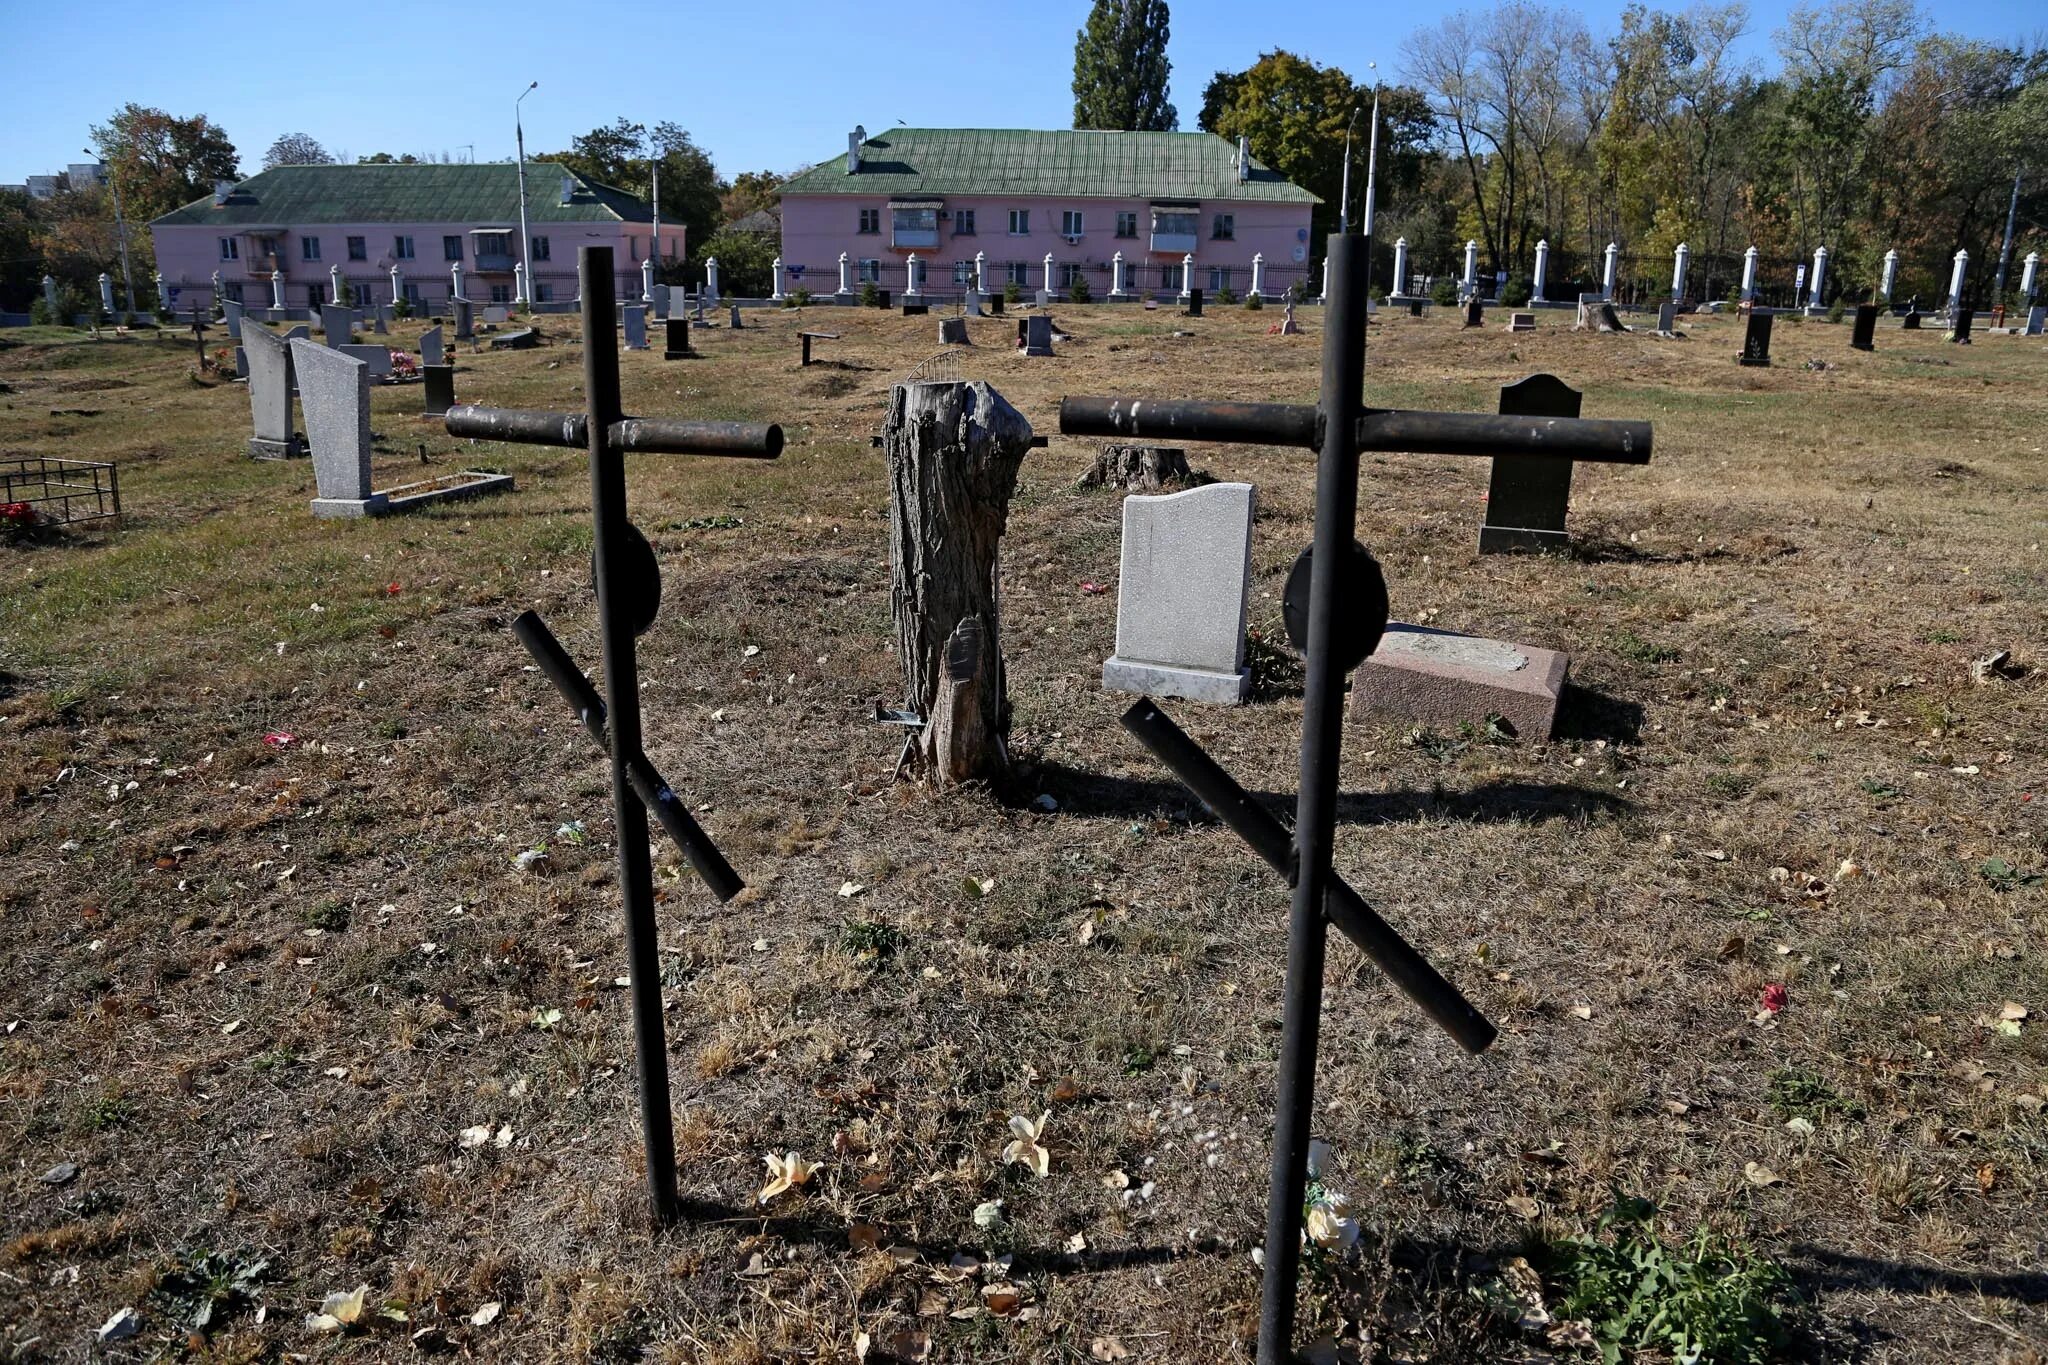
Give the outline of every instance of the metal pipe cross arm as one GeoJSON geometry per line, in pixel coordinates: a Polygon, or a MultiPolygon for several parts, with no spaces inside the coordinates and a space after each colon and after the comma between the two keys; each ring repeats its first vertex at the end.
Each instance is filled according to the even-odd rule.
{"type": "Polygon", "coordinates": [[[1361,451],[1384,453],[1439,454],[1499,458],[1526,457],[1565,458],[1580,462],[1641,465],[1650,462],[1652,447],[1652,424],[1644,421],[1367,409],[1358,420],[1358,441],[1361,451]]]}
{"type": "MultiPolygon", "coordinates": [[[[607,447],[618,451],[777,459],[785,445],[782,429],[776,424],[627,417],[606,425],[607,447]]],[[[582,449],[589,445],[588,414],[463,405],[450,409],[444,420],[451,436],[582,449]]]]}

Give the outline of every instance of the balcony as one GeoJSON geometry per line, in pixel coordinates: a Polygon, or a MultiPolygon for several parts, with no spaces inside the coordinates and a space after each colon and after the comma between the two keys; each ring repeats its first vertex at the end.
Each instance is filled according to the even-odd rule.
{"type": "Polygon", "coordinates": [[[1149,248],[1150,252],[1178,255],[1192,254],[1197,248],[1199,236],[1197,232],[1155,232],[1150,233],[1149,248]]]}
{"type": "Polygon", "coordinates": [[[471,268],[474,272],[482,274],[499,273],[512,273],[516,259],[509,251],[499,252],[478,251],[474,256],[471,268]]]}
{"type": "Polygon", "coordinates": [[[936,249],[940,242],[940,233],[936,226],[927,228],[897,227],[892,232],[892,246],[897,249],[936,249]]]}

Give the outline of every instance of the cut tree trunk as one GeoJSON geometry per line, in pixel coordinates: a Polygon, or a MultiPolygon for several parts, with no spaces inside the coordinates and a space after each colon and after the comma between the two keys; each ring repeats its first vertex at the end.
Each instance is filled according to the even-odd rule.
{"type": "Polygon", "coordinates": [[[1181,448],[1111,444],[1104,445],[1093,466],[1079,479],[1079,487],[1089,488],[1106,486],[1141,491],[1155,491],[1168,483],[1190,485],[1197,481],[1181,448]]]}
{"type": "Polygon", "coordinates": [[[1009,714],[1000,644],[998,554],[1011,496],[1033,433],[1027,420],[984,382],[908,383],[894,387],[883,437],[890,470],[891,601],[909,711],[924,723],[907,747],[902,766],[942,789],[1006,773],[1009,714]]]}

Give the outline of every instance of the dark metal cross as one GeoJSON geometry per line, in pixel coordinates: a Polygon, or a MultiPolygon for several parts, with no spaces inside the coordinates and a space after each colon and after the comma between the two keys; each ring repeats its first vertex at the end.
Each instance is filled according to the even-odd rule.
{"type": "Polygon", "coordinates": [[[1148,700],[1130,708],[1123,723],[1293,887],[1257,1361],[1277,1365],[1292,1360],[1292,1341],[1327,924],[1334,923],[1467,1050],[1480,1053],[1495,1039],[1495,1028],[1331,870],[1345,675],[1370,655],[1387,623],[1387,597],[1378,566],[1355,540],[1360,452],[1400,452],[1646,464],[1651,451],[1651,427],[1642,422],[1396,411],[1368,408],[1363,398],[1369,238],[1339,235],[1328,238],[1329,267],[1320,402],[1313,406],[1115,398],[1064,398],[1059,418],[1063,434],[1154,441],[1224,441],[1317,448],[1319,453],[1313,546],[1289,581],[1289,631],[1306,656],[1298,804],[1292,835],[1148,700]]]}
{"type": "Polygon", "coordinates": [[[635,637],[651,627],[660,599],[659,569],[652,548],[626,515],[625,453],[674,453],[774,459],[783,449],[779,425],[630,418],[622,413],[611,247],[583,247],[579,256],[586,407],[581,413],[459,406],[446,412],[446,430],[453,436],[588,449],[595,530],[593,568],[602,646],[604,696],[596,690],[536,613],[527,610],[513,624],[514,633],[610,759],[647,1179],[656,1221],[670,1223],[679,1212],[647,817],[650,809],[715,895],[729,901],[744,884],[643,751],[635,637]]]}

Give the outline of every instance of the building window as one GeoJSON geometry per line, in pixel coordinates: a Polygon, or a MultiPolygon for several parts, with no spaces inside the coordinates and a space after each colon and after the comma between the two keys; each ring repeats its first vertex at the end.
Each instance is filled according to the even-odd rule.
{"type": "Polygon", "coordinates": [[[879,283],[881,277],[880,272],[881,262],[877,259],[861,259],[858,263],[858,279],[863,282],[870,282],[879,283]]]}
{"type": "Polygon", "coordinates": [[[366,237],[350,235],[346,239],[347,258],[351,261],[367,261],[366,237]]]}
{"type": "Polygon", "coordinates": [[[973,281],[973,263],[969,261],[956,261],[953,265],[953,284],[958,285],[971,285],[973,281]]]}
{"type": "Polygon", "coordinates": [[[309,262],[318,262],[321,258],[320,238],[313,236],[301,236],[302,260],[309,262]]]}
{"type": "Polygon", "coordinates": [[[1116,226],[1115,237],[1122,239],[1135,239],[1138,234],[1138,214],[1134,212],[1119,212],[1116,216],[1116,226]]]}
{"type": "Polygon", "coordinates": [[[412,281],[404,281],[403,286],[404,295],[409,304],[417,308],[423,305],[423,298],[419,285],[412,281]]]}
{"type": "Polygon", "coordinates": [[[1084,235],[1084,216],[1082,211],[1067,210],[1062,212],[1062,235],[1069,240],[1076,239],[1084,235]]]}
{"type": "Polygon", "coordinates": [[[1234,240],[1234,214],[1219,214],[1214,215],[1212,225],[1212,239],[1223,241],[1234,240]]]}
{"type": "Polygon", "coordinates": [[[316,310],[322,307],[326,301],[324,286],[317,284],[307,285],[306,289],[308,306],[316,310]]]}
{"type": "Polygon", "coordinates": [[[1022,236],[1029,235],[1029,209],[1011,209],[1008,214],[1008,234],[1014,236],[1022,236]]]}
{"type": "Polygon", "coordinates": [[[394,236],[393,255],[395,260],[407,260],[414,259],[414,238],[408,235],[394,236]]]}
{"type": "Polygon", "coordinates": [[[448,261],[459,262],[464,259],[462,239],[460,235],[444,235],[443,239],[444,253],[444,259],[448,261]]]}
{"type": "Polygon", "coordinates": [[[1059,287],[1066,289],[1072,289],[1077,280],[1082,278],[1085,274],[1085,267],[1073,263],[1059,264],[1058,271],[1059,287]]]}
{"type": "Polygon", "coordinates": [[[531,259],[538,261],[551,261],[551,248],[550,239],[546,236],[536,236],[531,239],[531,259]]]}
{"type": "Polygon", "coordinates": [[[954,231],[956,236],[976,236],[975,210],[969,210],[957,210],[954,215],[955,226],[954,231]]]}
{"type": "Polygon", "coordinates": [[[491,293],[490,302],[494,304],[507,304],[512,302],[510,286],[503,284],[491,284],[490,289],[491,293]]]}
{"type": "Polygon", "coordinates": [[[1162,265],[1160,269],[1160,287],[1164,290],[1179,292],[1183,285],[1184,266],[1179,265],[1162,265]]]}
{"type": "Polygon", "coordinates": [[[273,268],[275,264],[274,258],[278,256],[280,251],[278,238],[271,236],[262,236],[257,239],[257,257],[273,260],[273,268]]]}
{"type": "Polygon", "coordinates": [[[1028,278],[1029,262],[1014,261],[1007,263],[1006,276],[1008,283],[1023,286],[1029,283],[1028,278]]]}
{"type": "Polygon", "coordinates": [[[892,208],[892,245],[899,248],[936,248],[939,243],[936,206],[892,208]]]}
{"type": "Polygon", "coordinates": [[[859,233],[865,235],[880,234],[880,209],[864,208],[859,211],[859,233]]]}
{"type": "Polygon", "coordinates": [[[231,237],[223,237],[219,239],[220,257],[221,261],[235,261],[239,259],[239,244],[238,239],[231,237]]]}
{"type": "Polygon", "coordinates": [[[239,282],[224,282],[224,294],[226,299],[239,303],[243,301],[243,285],[239,282]]]}
{"type": "Polygon", "coordinates": [[[536,302],[549,303],[554,301],[554,293],[552,283],[538,282],[534,285],[536,302]]]}
{"type": "Polygon", "coordinates": [[[1227,267],[1212,267],[1209,272],[1209,283],[1208,288],[1213,292],[1219,293],[1224,290],[1231,288],[1231,269],[1227,267]]]}

